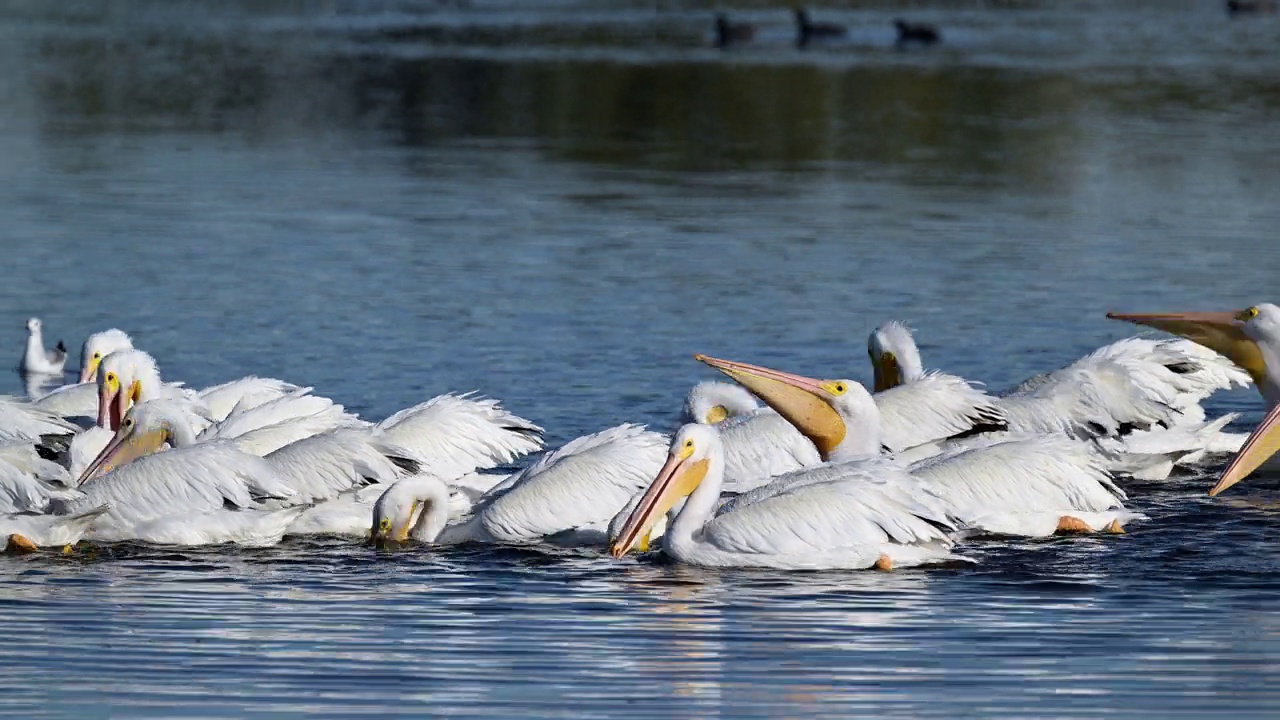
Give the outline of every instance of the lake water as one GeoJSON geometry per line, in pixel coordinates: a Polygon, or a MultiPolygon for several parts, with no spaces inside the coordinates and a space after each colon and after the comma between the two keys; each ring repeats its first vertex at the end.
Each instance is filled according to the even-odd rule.
{"type": "MultiPolygon", "coordinates": [[[[0,345],[19,357],[26,316],[42,316],[50,343],[118,325],[157,358],[167,377],[201,386],[252,373],[303,383],[373,420],[444,391],[480,390],[546,427],[552,445],[627,420],[670,430],[687,386],[715,375],[690,358],[697,351],[818,375],[868,380],[865,335],[885,318],[914,324],[928,364],[1003,388],[1134,330],[1102,318],[1106,310],[1229,309],[1268,299],[1280,262],[1280,15],[1229,19],[1218,2],[861,2],[811,8],[816,19],[848,25],[846,40],[798,51],[787,4],[752,2],[731,18],[761,24],[755,42],[721,52],[712,47],[711,4],[671,2],[28,2],[0,7],[0,345]],[[942,45],[897,52],[891,22],[899,15],[940,26],[942,45]]],[[[1210,501],[1204,476],[1128,486],[1134,505],[1151,516],[1124,536],[972,545],[980,566],[885,573],[713,572],[593,553],[474,547],[386,554],[336,542],[295,542],[260,551],[105,548],[69,557],[0,558],[0,715],[19,717],[708,717],[1273,715],[1280,698],[1280,479],[1264,476],[1210,501]]],[[[1210,411],[1243,410],[1242,430],[1262,415],[1254,391],[1217,395],[1210,411]]],[[[22,392],[15,373],[0,391],[22,392]]]]}

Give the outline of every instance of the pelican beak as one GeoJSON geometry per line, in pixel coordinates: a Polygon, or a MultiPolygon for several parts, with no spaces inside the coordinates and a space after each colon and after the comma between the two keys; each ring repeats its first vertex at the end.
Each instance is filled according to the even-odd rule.
{"type": "Polygon", "coordinates": [[[402,520],[392,520],[379,515],[375,515],[371,536],[371,542],[377,549],[394,549],[408,542],[410,531],[414,524],[416,511],[421,507],[420,502],[415,500],[402,520]]]}
{"type": "Polygon", "coordinates": [[[706,424],[715,425],[725,420],[729,414],[727,408],[722,405],[716,405],[708,410],[705,418],[706,424]]]}
{"type": "Polygon", "coordinates": [[[1250,374],[1256,386],[1261,387],[1266,375],[1265,361],[1256,343],[1245,334],[1242,323],[1239,319],[1240,311],[1221,312],[1199,312],[1139,314],[1108,313],[1107,317],[1157,329],[1186,338],[1222,354],[1250,374]]]}
{"type": "Polygon", "coordinates": [[[871,356],[874,376],[874,392],[881,392],[902,384],[902,373],[894,352],[881,352],[878,357],[871,356]]]}
{"type": "Polygon", "coordinates": [[[82,365],[79,383],[86,383],[95,379],[97,370],[100,362],[100,358],[90,357],[82,365]]]}
{"type": "Polygon", "coordinates": [[[1209,492],[1209,496],[1216,496],[1245,478],[1253,472],[1280,449],[1280,404],[1267,414],[1220,476],[1218,482],[1209,492]]]}
{"type": "Polygon", "coordinates": [[[97,457],[89,465],[79,479],[78,484],[82,485],[98,476],[128,463],[133,460],[160,451],[168,437],[164,430],[154,430],[142,433],[119,431],[97,457]]]}
{"type": "Polygon", "coordinates": [[[691,461],[693,449],[689,447],[671,455],[625,524],[610,549],[613,557],[620,558],[627,554],[639,543],[642,551],[647,549],[649,534],[656,521],[667,513],[676,502],[692,493],[704,479],[708,469],[708,459],[691,461]]]}
{"type": "Polygon", "coordinates": [[[99,427],[107,428],[114,431],[119,429],[124,414],[120,409],[123,399],[119,386],[104,379],[99,381],[99,390],[97,423],[99,427]]]}
{"type": "Polygon", "coordinates": [[[697,354],[694,358],[721,371],[759,397],[812,441],[822,457],[826,460],[845,438],[846,426],[828,399],[832,396],[823,387],[824,381],[748,364],[719,359],[697,354]]]}

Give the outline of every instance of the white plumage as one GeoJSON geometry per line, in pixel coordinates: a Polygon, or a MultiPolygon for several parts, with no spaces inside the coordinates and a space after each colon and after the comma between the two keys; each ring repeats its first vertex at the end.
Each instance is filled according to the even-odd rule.
{"type": "Polygon", "coordinates": [[[968,528],[988,533],[1040,537],[1055,534],[1064,517],[1080,519],[1095,532],[1142,516],[1124,509],[1125,493],[1115,485],[1106,472],[1104,459],[1086,445],[1061,436],[1039,436],[997,442],[935,457],[911,466],[910,471],[944,502],[948,512],[968,528]]]}
{"type": "Polygon", "coordinates": [[[415,453],[414,458],[437,477],[446,480],[511,462],[542,447],[542,428],[505,410],[497,400],[463,395],[445,394],[398,412],[379,423],[376,428],[391,442],[415,453]]]}
{"type": "Polygon", "coordinates": [[[302,506],[274,510],[221,510],[165,516],[137,523],[130,530],[131,539],[152,544],[184,546],[216,545],[230,543],[247,547],[266,547],[279,543],[287,530],[303,512],[302,506]]]}
{"type": "Polygon", "coordinates": [[[216,422],[223,421],[235,411],[243,412],[279,398],[294,394],[303,389],[296,385],[278,379],[248,376],[201,390],[198,395],[208,409],[211,417],[216,422]]]}
{"type": "Polygon", "coordinates": [[[25,344],[23,356],[18,367],[19,371],[24,374],[33,374],[59,376],[63,374],[67,352],[65,347],[60,340],[53,351],[45,351],[42,333],[42,322],[37,318],[30,318],[27,322],[28,337],[25,344]]]}
{"type": "Polygon", "coordinates": [[[256,405],[236,408],[229,416],[205,429],[200,435],[200,441],[220,440],[233,440],[242,451],[257,455],[265,455],[299,440],[339,428],[367,425],[328,398],[309,394],[312,388],[296,388],[287,394],[256,405]]]}
{"type": "Polygon", "coordinates": [[[110,510],[95,524],[91,539],[106,541],[141,539],[137,528],[144,523],[166,517],[189,517],[223,510],[227,506],[251,510],[259,506],[257,498],[290,498],[295,493],[279,479],[266,461],[223,444],[206,443],[171,450],[139,458],[81,485],[82,498],[66,502],[63,514],[76,514],[107,504],[110,510]]]}
{"type": "Polygon", "coordinates": [[[734,384],[715,381],[705,381],[697,384],[691,389],[686,399],[681,418],[681,424],[691,423],[716,424],[728,419],[752,414],[760,408],[759,404],[749,392],[734,384]]]}
{"type": "Polygon", "coordinates": [[[131,339],[124,331],[113,328],[92,334],[82,343],[80,369],[80,383],[86,383],[96,380],[98,368],[102,359],[115,352],[134,348],[131,339]]]}
{"type": "Polygon", "coordinates": [[[37,442],[42,435],[51,435],[71,434],[79,431],[79,427],[57,415],[27,402],[6,396],[0,396],[0,442],[18,440],[37,442]]]}
{"type": "Polygon", "coordinates": [[[40,458],[31,444],[22,441],[0,444],[0,513],[45,513],[54,498],[68,499],[78,495],[71,487],[73,483],[69,475],[61,466],[40,458]]]}
{"type": "Polygon", "coordinates": [[[712,517],[723,479],[723,449],[716,428],[690,424],[679,429],[666,464],[614,545],[614,555],[624,554],[675,495],[690,492],[681,479],[705,461],[705,473],[663,536],[662,551],[683,563],[712,566],[802,569],[858,569],[876,566],[911,565],[955,559],[948,531],[955,529],[935,499],[918,490],[919,484],[904,472],[886,463],[829,465],[789,473],[726,504],[712,517]],[[869,466],[880,472],[867,473],[869,466]]]}
{"type": "Polygon", "coordinates": [[[730,418],[718,425],[724,451],[725,475],[723,491],[741,493],[763,485],[777,475],[820,464],[822,460],[813,444],[785,419],[768,407],[747,415],[730,418]]]}
{"type": "Polygon", "coordinates": [[[965,434],[1004,429],[1007,421],[995,399],[958,376],[937,372],[928,372],[908,383],[876,393],[872,396],[880,411],[882,443],[891,453],[965,434]]]}
{"type": "Polygon", "coordinates": [[[629,500],[646,486],[661,465],[667,438],[642,426],[625,424],[573,440],[495,487],[478,501],[475,515],[462,526],[445,531],[449,540],[478,540],[509,543],[530,543],[563,533],[573,535],[560,540],[572,543],[600,543],[606,539],[608,523],[629,500]]]}
{"type": "Polygon", "coordinates": [[[0,515],[0,537],[7,537],[13,534],[21,535],[41,547],[54,547],[74,545],[89,531],[92,525],[108,508],[99,507],[75,515],[65,516],[30,514],[16,514],[0,515]]]}

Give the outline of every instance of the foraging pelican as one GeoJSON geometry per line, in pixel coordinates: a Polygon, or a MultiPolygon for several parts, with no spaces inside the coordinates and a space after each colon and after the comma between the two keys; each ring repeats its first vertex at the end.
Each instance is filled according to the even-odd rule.
{"type": "Polygon", "coordinates": [[[118,329],[113,328],[108,330],[91,334],[82,345],[80,366],[80,383],[86,383],[96,380],[98,367],[103,359],[114,352],[133,349],[132,341],[128,334],[118,329]]]}
{"type": "MultiPolygon", "coordinates": [[[[976,447],[965,448],[910,466],[911,474],[944,502],[948,512],[970,528],[990,533],[1041,536],[1060,531],[1121,531],[1123,522],[1138,516],[1124,509],[1125,494],[1106,476],[1101,459],[1088,446],[1055,436],[1025,436],[1006,441],[986,439],[976,447]]],[[[849,380],[818,380],[758,366],[699,355],[698,359],[741,383],[795,425],[817,447],[824,460],[840,463],[875,461],[871,465],[881,470],[890,464],[878,459],[881,449],[879,408],[873,398],[860,384],[849,380]]]]}
{"type": "MultiPolygon", "coordinates": [[[[181,519],[187,519],[195,531],[191,537],[205,543],[241,541],[258,529],[254,522],[271,525],[273,519],[258,514],[251,518],[230,516],[226,513],[262,509],[259,499],[289,500],[297,494],[281,481],[268,461],[240,451],[224,443],[196,443],[186,419],[187,411],[174,400],[157,400],[137,404],[127,411],[118,432],[85,472],[79,483],[80,497],[62,504],[63,514],[78,514],[106,504],[111,507],[94,525],[89,537],[105,541],[134,539],[169,544],[180,533],[181,519]],[[174,448],[166,452],[157,452],[166,444],[174,448]]],[[[261,538],[249,537],[251,543],[261,538]]]]}
{"type": "Polygon", "coordinates": [[[396,483],[378,501],[372,531],[375,541],[403,541],[411,537],[443,544],[469,541],[523,544],[545,541],[573,545],[606,543],[608,523],[631,498],[641,492],[661,464],[667,438],[637,425],[625,424],[573,440],[492,488],[477,500],[472,514],[460,523],[446,527],[440,521],[449,514],[445,483],[429,471],[396,483]],[[414,512],[418,510],[432,513],[420,519],[414,512]]]}
{"type": "MultiPolygon", "coordinates": [[[[1123,435],[1134,430],[1204,421],[1204,414],[1198,403],[1216,390],[1249,381],[1224,358],[1184,341],[1157,342],[1131,337],[1103,347],[1060,370],[1036,376],[996,400],[1000,411],[1006,417],[1010,432],[1056,432],[1083,439],[1123,435]]],[[[905,324],[893,320],[878,327],[867,341],[877,389],[914,383],[926,376],[913,336],[905,324]]]]}
{"type": "Polygon", "coordinates": [[[721,491],[724,467],[723,447],[715,426],[688,424],[676,432],[666,460],[610,549],[615,558],[628,554],[677,501],[688,498],[663,536],[662,551],[680,562],[705,566],[798,569],[881,569],[957,559],[950,551],[953,543],[947,532],[956,528],[929,495],[910,491],[916,484],[904,471],[898,479],[870,475],[857,466],[828,465],[783,476],[745,495],[712,516],[721,491]]]}
{"type": "Polygon", "coordinates": [[[1209,494],[1215,496],[1247,477],[1280,448],[1280,307],[1270,303],[1261,303],[1241,311],[1146,314],[1108,313],[1108,317],[1151,327],[1184,337],[1229,358],[1250,376],[1268,406],[1268,413],[1244,443],[1239,452],[1225,468],[1209,494]]]}
{"type": "Polygon", "coordinates": [[[19,369],[22,374],[32,374],[62,376],[67,354],[64,344],[59,340],[54,350],[48,352],[44,348],[41,320],[33,317],[28,320],[26,324],[28,335],[19,369]]]}

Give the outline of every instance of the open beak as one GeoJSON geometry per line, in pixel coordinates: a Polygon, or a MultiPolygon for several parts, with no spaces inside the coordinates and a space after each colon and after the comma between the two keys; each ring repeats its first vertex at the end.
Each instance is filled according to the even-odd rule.
{"type": "Polygon", "coordinates": [[[708,467],[708,459],[691,461],[691,450],[670,456],[634,511],[629,517],[611,547],[611,554],[616,558],[621,558],[641,541],[643,550],[647,548],[649,534],[655,522],[669,511],[674,504],[694,491],[705,477],[708,467]]]}
{"type": "Polygon", "coordinates": [[[893,352],[881,352],[878,357],[872,356],[872,362],[874,377],[874,392],[881,392],[902,384],[902,372],[893,352]]]}
{"type": "Polygon", "coordinates": [[[696,359],[721,371],[759,397],[812,441],[824,460],[828,458],[845,438],[846,430],[844,422],[829,401],[830,394],[822,387],[823,381],[748,364],[719,359],[703,355],[695,355],[696,359]]]}
{"type": "Polygon", "coordinates": [[[1186,338],[1222,354],[1250,374],[1256,386],[1261,387],[1266,376],[1265,361],[1256,343],[1245,334],[1242,323],[1238,319],[1239,311],[1221,312],[1195,312],[1140,314],[1108,313],[1107,317],[1157,329],[1186,338]]]}
{"type": "Polygon", "coordinates": [[[1241,449],[1222,473],[1217,483],[1209,492],[1209,496],[1215,496],[1247,477],[1280,449],[1280,405],[1276,405],[1266,416],[1245,442],[1241,449]]]}
{"type": "Polygon", "coordinates": [[[82,364],[79,383],[86,383],[95,379],[100,359],[91,357],[82,364]]]}
{"type": "Polygon", "coordinates": [[[89,465],[79,479],[78,485],[82,485],[100,475],[143,456],[155,453],[162,448],[166,440],[166,434],[162,429],[141,433],[118,432],[103,450],[89,465]]]}

